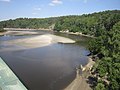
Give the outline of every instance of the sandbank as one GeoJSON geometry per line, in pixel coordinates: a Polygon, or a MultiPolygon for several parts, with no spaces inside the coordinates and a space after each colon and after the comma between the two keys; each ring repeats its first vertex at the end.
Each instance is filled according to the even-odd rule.
{"type": "Polygon", "coordinates": [[[63,37],[50,34],[43,34],[45,35],[40,35],[28,38],[18,39],[7,41],[8,44],[13,44],[18,45],[29,48],[34,48],[46,46],[56,43],[75,43],[75,41],[71,39],[63,37]]]}

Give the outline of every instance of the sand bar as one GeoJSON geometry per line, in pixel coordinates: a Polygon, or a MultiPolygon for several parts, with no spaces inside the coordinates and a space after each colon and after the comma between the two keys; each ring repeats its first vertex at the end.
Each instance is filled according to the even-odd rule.
{"type": "Polygon", "coordinates": [[[26,31],[8,31],[0,33],[0,35],[34,35],[38,34],[38,32],[26,31]]]}
{"type": "Polygon", "coordinates": [[[43,34],[45,35],[41,35],[28,38],[19,39],[7,41],[6,43],[11,44],[19,45],[24,47],[31,48],[35,48],[40,47],[47,46],[51,44],[58,43],[75,43],[75,41],[68,38],[63,37],[50,34],[43,34]]]}

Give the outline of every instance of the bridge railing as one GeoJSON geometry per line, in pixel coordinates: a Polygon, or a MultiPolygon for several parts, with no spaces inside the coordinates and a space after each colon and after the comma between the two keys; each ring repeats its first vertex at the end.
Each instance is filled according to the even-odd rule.
{"type": "Polygon", "coordinates": [[[0,90],[28,90],[22,83],[18,78],[8,66],[2,59],[1,57],[0,59],[0,90]]]}

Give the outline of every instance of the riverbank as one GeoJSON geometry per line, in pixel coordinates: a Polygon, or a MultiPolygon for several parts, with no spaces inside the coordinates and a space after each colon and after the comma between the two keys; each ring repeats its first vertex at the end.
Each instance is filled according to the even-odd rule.
{"type": "Polygon", "coordinates": [[[26,31],[7,31],[0,33],[0,36],[9,35],[21,36],[22,35],[35,35],[40,34],[38,32],[26,31]]]}
{"type": "Polygon", "coordinates": [[[63,37],[50,34],[43,34],[45,35],[41,35],[28,38],[21,39],[11,40],[6,42],[9,44],[14,44],[20,46],[22,46],[28,48],[34,48],[47,46],[51,44],[58,43],[75,43],[75,41],[71,39],[63,37]]]}
{"type": "Polygon", "coordinates": [[[89,57],[88,58],[88,62],[85,66],[81,68],[82,72],[82,75],[80,75],[80,69],[77,69],[76,72],[76,78],[72,81],[70,85],[69,85],[63,90],[92,90],[88,83],[87,84],[87,79],[89,75],[89,73],[95,62],[89,57]]]}
{"type": "Polygon", "coordinates": [[[75,32],[71,32],[59,31],[62,33],[70,34],[83,36],[92,38],[96,38],[93,36],[82,34],[82,32],[80,33],[81,32],[77,32],[73,33],[75,32]]]}
{"type": "Polygon", "coordinates": [[[4,30],[17,30],[15,31],[19,30],[17,31],[21,30],[19,31],[26,30],[28,31],[33,30],[41,30],[52,31],[51,29],[39,28],[40,29],[28,28],[4,28],[4,30]]]}
{"type": "Polygon", "coordinates": [[[6,31],[0,31],[0,36],[2,36],[8,31],[4,30],[6,31]]]}
{"type": "Polygon", "coordinates": [[[4,34],[4,32],[0,32],[0,36],[3,36],[4,34]]]}
{"type": "MultiPolygon", "coordinates": [[[[8,30],[13,31],[11,30],[16,31],[26,31],[39,30],[48,31],[52,31],[54,30],[47,28],[49,29],[41,28],[37,29],[27,28],[4,28],[4,30],[10,31],[8,30]]],[[[60,31],[62,33],[70,34],[83,36],[92,38],[96,38],[95,37],[90,35],[86,35],[81,32],[82,33],[78,32],[74,32],[76,33],[72,32],[60,31]]]]}

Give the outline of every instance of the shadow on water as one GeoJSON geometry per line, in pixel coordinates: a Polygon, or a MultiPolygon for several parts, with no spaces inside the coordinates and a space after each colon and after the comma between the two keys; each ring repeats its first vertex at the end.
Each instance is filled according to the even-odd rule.
{"type": "Polygon", "coordinates": [[[61,36],[65,37],[75,40],[77,45],[86,47],[87,49],[88,45],[89,40],[91,40],[90,36],[89,38],[85,36],[77,35],[70,34],[57,32],[52,33],[59,36],[61,36]]]}

